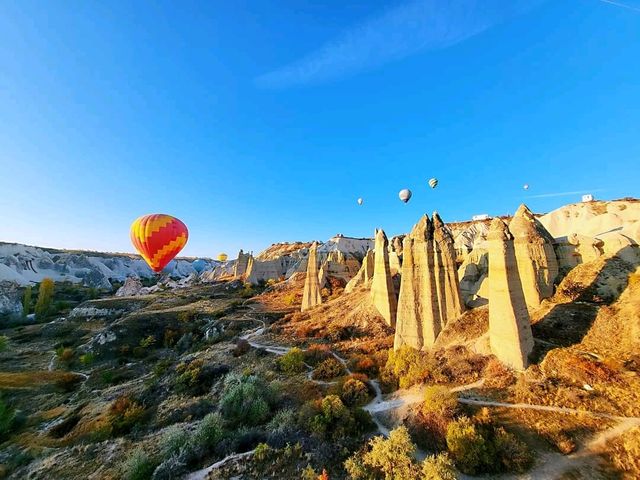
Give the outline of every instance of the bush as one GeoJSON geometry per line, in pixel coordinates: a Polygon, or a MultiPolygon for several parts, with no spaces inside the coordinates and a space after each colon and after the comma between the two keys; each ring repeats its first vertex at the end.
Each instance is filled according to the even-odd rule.
{"type": "Polygon", "coordinates": [[[448,388],[440,386],[427,386],[424,391],[424,401],[421,408],[422,415],[427,415],[431,413],[435,413],[441,415],[446,418],[452,418],[454,415],[458,407],[458,402],[457,395],[449,390],[448,388]]]}
{"type": "Polygon", "coordinates": [[[413,458],[416,448],[412,442],[408,432],[403,425],[390,432],[388,440],[378,435],[369,442],[369,451],[359,451],[345,462],[345,468],[352,479],[357,480],[361,479],[382,478],[386,480],[412,480],[418,478],[418,468],[413,458]]]}
{"type": "Polygon", "coordinates": [[[95,354],[89,352],[80,356],[79,360],[82,365],[87,366],[93,364],[95,360],[95,354]]]}
{"type": "Polygon", "coordinates": [[[157,467],[153,473],[152,480],[173,480],[177,478],[180,478],[187,473],[187,456],[184,452],[174,454],[167,458],[157,467]]]}
{"type": "Polygon", "coordinates": [[[124,463],[122,469],[123,477],[127,480],[146,480],[151,478],[156,466],[150,456],[141,448],[138,448],[133,451],[124,463]]]}
{"type": "Polygon", "coordinates": [[[35,308],[35,312],[36,316],[39,320],[47,316],[50,312],[53,300],[54,290],[54,284],[53,280],[49,278],[44,278],[39,286],[38,292],[38,296],[35,308]]]}
{"type": "Polygon", "coordinates": [[[515,383],[516,379],[512,370],[507,367],[501,362],[495,358],[491,358],[487,363],[485,367],[483,376],[485,379],[485,387],[501,388],[505,388],[515,383]]]}
{"type": "Polygon", "coordinates": [[[144,408],[134,400],[126,395],[118,397],[110,406],[107,416],[112,435],[124,434],[128,432],[143,419],[145,412],[144,408]]]}
{"type": "Polygon", "coordinates": [[[453,458],[458,468],[464,473],[473,475],[479,473],[490,470],[495,460],[495,449],[491,442],[486,438],[469,417],[462,417],[450,423],[448,427],[446,440],[449,451],[453,458]]]}
{"type": "Polygon", "coordinates": [[[69,347],[62,347],[62,346],[56,349],[56,355],[58,360],[68,365],[73,361],[75,354],[74,350],[69,347]]]}
{"type": "Polygon", "coordinates": [[[168,457],[180,452],[188,443],[189,435],[185,428],[177,425],[172,425],[166,429],[159,443],[160,451],[163,458],[168,457]]]}
{"type": "Polygon", "coordinates": [[[495,430],[494,437],[494,443],[504,469],[508,471],[522,473],[529,469],[533,462],[533,455],[524,442],[520,441],[517,437],[500,427],[495,430]]]}
{"type": "Polygon", "coordinates": [[[302,372],[305,368],[304,358],[304,354],[300,348],[294,347],[285,354],[279,358],[278,365],[281,371],[290,375],[302,372]]]}
{"type": "Polygon", "coordinates": [[[353,378],[348,378],[342,386],[342,391],[340,396],[344,403],[350,406],[360,406],[367,403],[369,396],[369,390],[366,384],[360,380],[353,378]]]}
{"type": "Polygon", "coordinates": [[[262,462],[266,460],[270,453],[271,449],[268,444],[264,443],[259,443],[255,449],[254,454],[254,459],[258,461],[258,462],[262,462]]]}
{"type": "Polygon", "coordinates": [[[289,293],[283,297],[283,301],[285,305],[292,306],[296,303],[296,299],[297,297],[295,293],[289,293]]]}
{"type": "Polygon", "coordinates": [[[0,398],[0,444],[6,440],[14,425],[15,417],[15,410],[7,404],[0,398]]]}
{"type": "Polygon", "coordinates": [[[373,423],[369,414],[365,411],[359,408],[351,410],[345,406],[341,399],[335,395],[327,395],[323,399],[314,401],[308,402],[303,406],[300,412],[300,420],[312,433],[325,438],[342,439],[347,436],[352,436],[360,434],[371,429],[373,423]]]}
{"type": "Polygon", "coordinates": [[[273,434],[284,434],[292,432],[296,427],[296,420],[297,418],[295,410],[288,408],[277,411],[266,427],[268,431],[273,434]]]}
{"type": "Polygon", "coordinates": [[[345,371],[343,364],[336,359],[332,357],[321,362],[313,371],[312,378],[318,380],[330,380],[339,376],[343,375],[345,371]]]}
{"type": "Polygon", "coordinates": [[[0,335],[0,354],[8,349],[8,337],[6,336],[0,335]]]}
{"type": "Polygon", "coordinates": [[[324,360],[333,357],[328,346],[324,344],[311,344],[304,353],[304,357],[306,362],[311,365],[316,365],[324,360]]]}
{"type": "Polygon", "coordinates": [[[248,341],[244,339],[239,339],[236,343],[236,345],[232,353],[234,357],[238,357],[243,355],[247,353],[251,350],[251,347],[248,341]]]}
{"type": "Polygon", "coordinates": [[[227,365],[205,365],[203,360],[196,359],[189,362],[182,362],[176,366],[175,390],[180,393],[202,394],[206,393],[215,379],[228,371],[227,365]]]}
{"type": "Polygon", "coordinates": [[[22,312],[23,317],[25,317],[29,314],[31,309],[32,295],[32,289],[31,285],[28,285],[25,289],[23,297],[23,314],[22,312]]]}
{"type": "Polygon", "coordinates": [[[268,418],[270,411],[270,405],[273,401],[273,393],[269,386],[265,384],[263,380],[256,376],[252,375],[244,376],[246,375],[229,374],[225,379],[224,390],[220,404],[221,411],[223,416],[228,422],[234,426],[244,425],[251,426],[262,424],[268,418]]]}
{"type": "Polygon", "coordinates": [[[415,384],[424,383],[429,376],[431,368],[428,356],[411,347],[404,345],[396,351],[390,350],[384,373],[397,381],[400,388],[407,388],[415,384]]]}
{"type": "Polygon", "coordinates": [[[217,413],[210,413],[204,417],[193,436],[192,442],[199,447],[212,448],[216,446],[219,441],[223,438],[224,432],[222,417],[217,413]]]}
{"type": "Polygon", "coordinates": [[[428,456],[422,463],[422,475],[421,480],[456,480],[456,475],[453,463],[446,453],[439,453],[441,454],[428,456]]]}

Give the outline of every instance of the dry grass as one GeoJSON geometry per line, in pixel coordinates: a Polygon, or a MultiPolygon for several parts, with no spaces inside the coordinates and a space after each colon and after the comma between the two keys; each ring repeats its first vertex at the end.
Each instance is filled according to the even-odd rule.
{"type": "Polygon", "coordinates": [[[0,388],[13,389],[26,389],[39,388],[45,385],[60,384],[70,382],[80,381],[83,377],[69,372],[53,371],[25,371],[23,372],[0,372],[0,388]]]}
{"type": "Polygon", "coordinates": [[[640,478],[640,427],[636,427],[609,443],[607,452],[605,454],[615,468],[622,474],[622,478],[630,480],[640,478]]]}

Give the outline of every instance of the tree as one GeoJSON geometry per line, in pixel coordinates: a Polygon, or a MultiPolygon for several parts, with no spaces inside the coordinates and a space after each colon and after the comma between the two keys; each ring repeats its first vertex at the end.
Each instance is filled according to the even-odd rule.
{"type": "Polygon", "coordinates": [[[38,293],[38,297],[35,308],[35,314],[38,319],[44,318],[50,311],[53,299],[54,289],[54,284],[53,280],[49,278],[45,278],[40,284],[38,293]]]}
{"type": "Polygon", "coordinates": [[[25,288],[23,299],[23,317],[26,317],[30,312],[32,297],[32,289],[31,285],[30,285],[25,288]]]}

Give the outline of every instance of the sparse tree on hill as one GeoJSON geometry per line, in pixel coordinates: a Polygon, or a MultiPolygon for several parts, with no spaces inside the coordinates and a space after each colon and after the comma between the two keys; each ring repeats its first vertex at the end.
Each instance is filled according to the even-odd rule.
{"type": "Polygon", "coordinates": [[[23,301],[23,314],[22,312],[23,317],[26,317],[30,312],[32,296],[32,288],[30,284],[29,286],[27,286],[24,292],[23,301]]]}
{"type": "Polygon", "coordinates": [[[53,280],[49,278],[44,278],[39,287],[38,296],[35,308],[35,314],[38,319],[44,318],[50,311],[53,299],[54,289],[54,284],[53,280]]]}

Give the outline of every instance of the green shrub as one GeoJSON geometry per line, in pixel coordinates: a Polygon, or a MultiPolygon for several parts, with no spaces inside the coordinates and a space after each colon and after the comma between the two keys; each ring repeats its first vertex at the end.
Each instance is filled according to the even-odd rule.
{"type": "Polygon", "coordinates": [[[342,375],[346,372],[345,371],[343,364],[336,359],[332,357],[321,362],[313,371],[312,378],[318,380],[330,380],[342,375]]]}
{"type": "Polygon", "coordinates": [[[428,456],[422,463],[421,472],[422,473],[421,480],[456,480],[456,475],[453,463],[446,453],[439,453],[441,454],[428,456]]]}
{"type": "Polygon", "coordinates": [[[258,425],[262,423],[268,418],[270,411],[270,405],[273,401],[273,392],[270,388],[263,380],[256,376],[252,375],[245,375],[229,374],[225,379],[224,390],[220,404],[220,408],[223,416],[229,423],[235,426],[241,425],[252,426],[258,425]]]}
{"type": "Polygon", "coordinates": [[[139,346],[143,348],[148,348],[152,346],[156,343],[156,340],[154,336],[150,335],[145,338],[141,340],[140,341],[139,346]]]}
{"type": "Polygon", "coordinates": [[[192,438],[192,442],[201,447],[212,448],[216,446],[218,442],[222,439],[224,434],[223,421],[219,413],[210,413],[205,416],[201,422],[192,438]]]}
{"type": "Polygon", "coordinates": [[[344,403],[350,406],[359,406],[367,403],[369,396],[369,391],[367,385],[359,379],[350,378],[345,381],[342,387],[340,396],[344,403]]]}
{"type": "Polygon", "coordinates": [[[504,469],[508,471],[521,473],[527,471],[531,466],[534,460],[533,455],[525,443],[521,441],[514,435],[508,432],[504,428],[500,427],[495,430],[494,437],[494,441],[497,452],[504,469]]]}
{"type": "Polygon", "coordinates": [[[267,426],[267,430],[272,433],[287,433],[295,430],[297,417],[295,410],[288,408],[277,411],[273,417],[269,422],[267,426]]]}
{"type": "Polygon", "coordinates": [[[258,461],[259,462],[264,462],[268,457],[271,451],[271,449],[268,444],[264,443],[259,443],[255,449],[254,454],[254,459],[258,461]]]}
{"type": "Polygon", "coordinates": [[[58,360],[68,365],[73,361],[75,354],[74,350],[69,347],[64,347],[62,346],[56,349],[56,355],[58,360]]]}
{"type": "Polygon", "coordinates": [[[406,388],[419,383],[424,383],[429,376],[431,365],[429,356],[411,347],[404,345],[396,351],[390,350],[383,374],[393,378],[397,381],[400,388],[406,388]]]}
{"type": "Polygon", "coordinates": [[[412,442],[406,427],[400,426],[390,432],[388,440],[379,435],[369,442],[369,451],[359,451],[345,462],[345,468],[353,480],[383,478],[387,480],[413,480],[418,478],[419,469],[413,458],[416,448],[412,442]]]}
{"type": "Polygon", "coordinates": [[[9,337],[0,335],[0,353],[1,353],[7,350],[9,342],[8,343],[8,338],[9,337]]]}
{"type": "Polygon", "coordinates": [[[94,353],[89,352],[82,355],[81,355],[79,359],[81,364],[86,366],[90,365],[94,363],[96,357],[94,353]]]}
{"type": "Polygon", "coordinates": [[[300,413],[301,420],[305,423],[308,429],[313,433],[319,436],[327,438],[341,439],[347,436],[353,436],[364,432],[371,428],[371,418],[368,413],[361,409],[354,409],[353,411],[346,407],[340,398],[336,395],[327,395],[323,399],[310,402],[304,405],[300,413]]]}
{"type": "Polygon", "coordinates": [[[166,429],[159,443],[160,451],[163,458],[167,458],[178,452],[187,445],[190,437],[185,428],[177,425],[172,425],[166,429]]]}
{"type": "Polygon", "coordinates": [[[304,358],[304,354],[300,348],[294,347],[285,354],[279,358],[278,365],[281,371],[290,375],[302,372],[305,368],[304,358]]]}
{"type": "Polygon", "coordinates": [[[39,286],[38,292],[38,296],[35,308],[35,312],[36,316],[39,320],[47,316],[50,312],[52,306],[54,291],[54,284],[53,280],[49,278],[44,278],[39,286]]]}
{"type": "Polygon", "coordinates": [[[458,468],[463,472],[471,475],[487,471],[491,469],[496,459],[495,448],[491,441],[484,436],[482,429],[475,425],[471,419],[463,416],[457,420],[450,423],[448,427],[446,440],[448,449],[454,460],[458,468]]]}
{"type": "Polygon", "coordinates": [[[132,452],[122,465],[122,469],[123,477],[127,480],[146,480],[150,479],[156,467],[156,463],[151,458],[142,448],[138,448],[132,452]]]}
{"type": "Polygon", "coordinates": [[[0,398],[0,444],[6,440],[14,425],[15,417],[15,410],[7,404],[0,398]]]}
{"type": "Polygon", "coordinates": [[[424,401],[421,408],[421,412],[425,415],[432,413],[439,414],[446,418],[452,418],[454,415],[458,407],[458,402],[457,395],[449,390],[448,388],[440,386],[427,386],[424,391],[424,401]]]}

